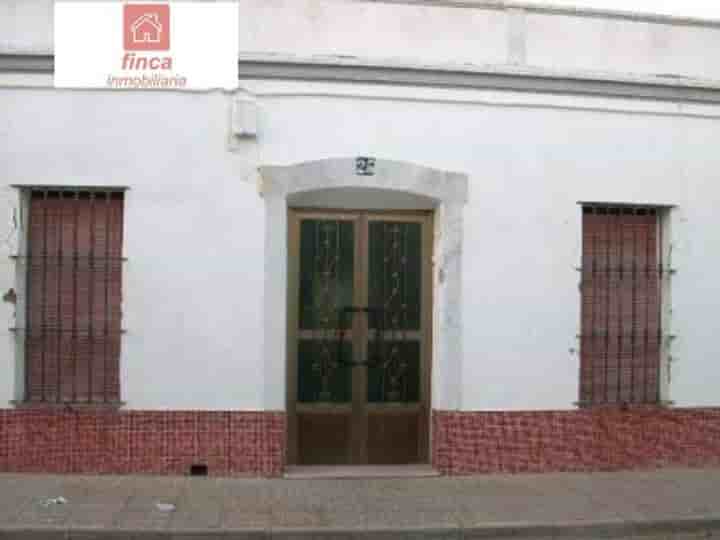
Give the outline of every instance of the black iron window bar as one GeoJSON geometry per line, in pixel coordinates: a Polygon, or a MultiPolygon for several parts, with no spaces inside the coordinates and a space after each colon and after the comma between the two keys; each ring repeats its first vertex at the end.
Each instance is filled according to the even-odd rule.
{"type": "Polygon", "coordinates": [[[663,257],[662,217],[665,207],[625,205],[583,204],[583,216],[596,218],[588,231],[583,223],[583,263],[579,270],[582,275],[582,331],[579,336],[581,349],[581,371],[580,406],[611,404],[647,404],[660,402],[661,368],[660,362],[667,343],[675,337],[663,332],[662,294],[664,283],[675,272],[664,264],[663,257]],[[653,233],[640,234],[642,227],[653,228],[653,233]],[[586,240],[592,241],[592,251],[586,249],[586,240]],[[615,308],[614,318],[611,313],[612,304],[615,308]]]}
{"type": "Polygon", "coordinates": [[[124,188],[75,188],[54,186],[26,188],[29,212],[25,254],[14,256],[25,264],[25,326],[12,329],[24,339],[25,363],[25,403],[94,404],[119,404],[119,370],[120,336],[124,332],[120,325],[120,302],[122,275],[122,241],[124,188]],[[57,208],[50,210],[48,205],[57,201],[57,208]]]}

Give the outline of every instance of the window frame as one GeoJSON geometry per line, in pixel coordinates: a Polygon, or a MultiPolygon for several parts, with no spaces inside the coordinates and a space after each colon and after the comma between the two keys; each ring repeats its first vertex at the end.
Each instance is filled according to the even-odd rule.
{"type": "Polygon", "coordinates": [[[672,405],[670,386],[672,355],[672,344],[676,337],[671,331],[672,277],[676,272],[672,259],[672,229],[673,215],[678,206],[672,204],[584,201],[578,201],[580,213],[579,263],[577,269],[580,276],[579,282],[578,357],[578,401],[574,404],[581,408],[613,407],[626,408],[630,406],[656,407],[667,407],[672,405]],[[659,264],[662,268],[662,274],[658,277],[659,295],[659,314],[660,336],[658,364],[658,401],[618,401],[600,402],[583,400],[583,373],[582,369],[583,351],[583,308],[584,294],[583,290],[585,243],[584,215],[586,208],[623,209],[642,209],[655,211],[657,218],[657,255],[659,264]]]}
{"type": "Polygon", "coordinates": [[[15,289],[16,293],[15,324],[10,330],[15,334],[15,366],[14,389],[12,406],[24,408],[119,408],[126,404],[122,398],[124,392],[121,373],[123,335],[127,332],[123,324],[122,302],[124,297],[125,279],[124,265],[127,260],[126,251],[126,218],[129,187],[124,185],[40,184],[11,184],[17,193],[16,249],[10,257],[15,260],[15,289]],[[122,193],[123,201],[123,215],[121,225],[120,265],[121,276],[120,323],[118,365],[118,400],[93,401],[33,400],[29,400],[27,346],[25,331],[29,320],[29,272],[30,211],[32,195],[37,192],[92,193],[99,194],[122,193]]]}

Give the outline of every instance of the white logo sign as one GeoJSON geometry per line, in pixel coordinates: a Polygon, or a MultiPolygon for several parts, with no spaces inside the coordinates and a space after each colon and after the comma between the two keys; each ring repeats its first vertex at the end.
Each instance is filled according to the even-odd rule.
{"type": "Polygon", "coordinates": [[[238,3],[231,1],[208,2],[200,1],[131,2],[79,1],[57,0],[55,4],[55,86],[83,88],[162,89],[232,89],[237,87],[237,53],[240,9],[238,3]]]}

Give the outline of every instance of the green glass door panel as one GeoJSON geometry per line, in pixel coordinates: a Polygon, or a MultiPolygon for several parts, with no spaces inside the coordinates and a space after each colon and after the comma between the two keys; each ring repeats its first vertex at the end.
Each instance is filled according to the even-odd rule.
{"type": "Polygon", "coordinates": [[[376,320],[369,320],[369,327],[374,330],[368,338],[368,350],[374,361],[368,369],[367,400],[372,403],[393,402],[417,402],[420,398],[420,341],[410,333],[419,331],[421,327],[422,245],[422,225],[416,222],[370,221],[369,226],[368,242],[369,272],[368,278],[370,306],[380,313],[376,320]]]}
{"type": "Polygon", "coordinates": [[[338,349],[338,342],[319,340],[300,340],[298,344],[298,401],[302,403],[347,403],[351,401],[352,367],[339,363],[339,353],[345,358],[350,359],[352,354],[352,345],[346,342],[342,343],[340,352],[338,349]]]}
{"type": "Polygon", "coordinates": [[[420,398],[420,345],[418,341],[383,342],[383,346],[386,350],[384,356],[384,364],[368,367],[368,402],[375,403],[405,402],[407,403],[418,402],[420,398]]]}
{"type": "Polygon", "coordinates": [[[352,370],[349,364],[352,360],[352,344],[343,340],[340,330],[349,328],[352,320],[340,317],[342,309],[353,304],[355,252],[354,223],[349,221],[322,219],[303,219],[300,224],[300,258],[299,325],[301,331],[312,331],[311,338],[300,339],[298,345],[298,401],[306,403],[346,403],[351,401],[352,370]]]}
{"type": "MultiPolygon", "coordinates": [[[[382,324],[385,330],[419,330],[421,322],[421,224],[412,222],[405,223],[399,222],[372,221],[369,225],[369,295],[370,307],[382,309],[382,324]]],[[[373,328],[378,325],[370,323],[373,328]]]]}
{"type": "Polygon", "coordinates": [[[339,324],[339,315],[341,307],[353,305],[354,251],[354,223],[349,221],[310,219],[303,219],[300,225],[300,294],[299,311],[300,329],[337,329],[339,324]]]}

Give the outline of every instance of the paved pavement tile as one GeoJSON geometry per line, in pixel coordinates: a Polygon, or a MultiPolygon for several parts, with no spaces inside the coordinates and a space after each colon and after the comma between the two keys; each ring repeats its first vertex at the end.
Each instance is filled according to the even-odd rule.
{"type": "Polygon", "coordinates": [[[117,540],[196,540],[212,538],[216,540],[301,540],[364,540],[363,533],[372,532],[372,540],[456,540],[521,536],[531,530],[536,540],[553,537],[566,540],[622,537],[631,540],[704,540],[712,533],[720,537],[720,469],[699,471],[667,470],[652,472],[624,473],[477,476],[464,478],[269,480],[247,478],[229,479],[175,477],[0,475],[0,540],[16,540],[18,531],[31,528],[34,532],[23,540],[42,540],[49,535],[66,540],[99,540],[99,532],[115,531],[117,540]],[[67,504],[47,505],[46,497],[65,497],[67,504]],[[169,513],[158,509],[157,502],[175,505],[169,513]]]}
{"type": "Polygon", "coordinates": [[[460,527],[460,520],[457,508],[453,504],[447,505],[438,504],[430,505],[407,505],[395,503],[397,504],[384,504],[380,505],[370,504],[367,511],[367,527],[374,530],[389,529],[397,527],[408,528],[437,529],[454,529],[460,527]]]}
{"type": "Polygon", "coordinates": [[[0,524],[7,522],[15,521],[18,515],[22,510],[26,506],[32,501],[32,497],[27,495],[19,497],[18,496],[6,495],[3,493],[0,497],[0,524]]]}
{"type": "MultiPolygon", "coordinates": [[[[235,491],[225,497],[222,502],[221,508],[222,528],[232,529],[269,530],[272,518],[271,505],[267,496],[263,490],[252,488],[248,493],[244,494],[235,491]]],[[[231,493],[227,489],[226,494],[231,493]]]]}
{"type": "Polygon", "coordinates": [[[344,512],[330,509],[322,504],[307,504],[300,507],[281,508],[276,507],[271,510],[271,530],[289,529],[328,528],[357,529],[362,530],[365,526],[365,516],[360,512],[344,512]]]}
{"type": "Polygon", "coordinates": [[[131,509],[126,506],[116,517],[113,524],[115,528],[126,530],[163,530],[168,528],[173,514],[152,509],[131,509]]]}
{"type": "Polygon", "coordinates": [[[67,533],[64,529],[26,530],[21,530],[0,531],[0,540],[17,540],[21,538],[23,540],[67,540],[67,533]]]}
{"type": "Polygon", "coordinates": [[[203,502],[190,504],[186,501],[180,501],[176,511],[172,513],[171,521],[169,525],[171,529],[176,530],[191,529],[217,529],[221,527],[222,523],[222,507],[220,501],[215,501],[207,500],[203,502]]]}
{"type": "Polygon", "coordinates": [[[35,498],[24,506],[12,521],[13,524],[20,525],[31,525],[41,527],[60,527],[65,525],[70,513],[70,509],[67,504],[59,505],[46,506],[43,499],[35,498]]]}
{"type": "Polygon", "coordinates": [[[69,505],[69,515],[66,524],[69,528],[112,528],[116,520],[123,510],[125,505],[121,502],[105,503],[84,503],[80,504],[71,502],[69,505]]]}
{"type": "Polygon", "coordinates": [[[271,528],[274,530],[300,528],[340,528],[348,530],[361,530],[366,526],[364,482],[360,481],[350,483],[340,480],[294,480],[283,482],[273,482],[266,499],[271,512],[271,528]]]}
{"type": "Polygon", "coordinates": [[[272,522],[272,515],[269,509],[238,509],[224,507],[222,517],[222,527],[226,529],[265,530],[269,530],[272,522]]]}
{"type": "Polygon", "coordinates": [[[327,531],[321,532],[309,530],[299,530],[285,529],[287,530],[276,531],[269,534],[271,540],[356,540],[352,533],[343,532],[327,531]]]}
{"type": "Polygon", "coordinates": [[[363,487],[369,498],[376,496],[391,497],[433,496],[436,497],[447,497],[454,496],[458,491],[458,484],[464,480],[444,477],[434,477],[432,478],[411,478],[400,481],[397,479],[371,479],[359,482],[358,485],[363,487]]]}

